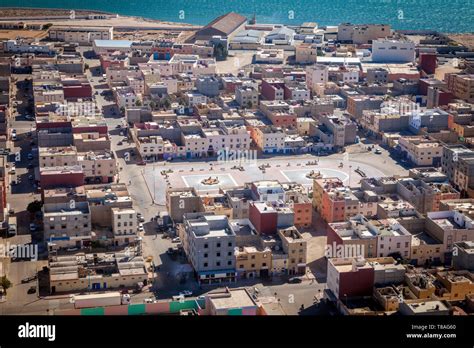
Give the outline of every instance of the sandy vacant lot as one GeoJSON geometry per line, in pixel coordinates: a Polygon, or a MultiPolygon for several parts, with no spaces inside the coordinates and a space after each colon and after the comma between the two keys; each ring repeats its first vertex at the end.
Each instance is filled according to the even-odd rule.
{"type": "Polygon", "coordinates": [[[470,49],[474,49],[474,34],[471,34],[468,33],[464,34],[454,34],[447,36],[451,39],[463,45],[464,45],[470,49]]]}
{"type": "Polygon", "coordinates": [[[47,36],[47,31],[25,30],[0,30],[0,40],[3,40],[14,39],[18,37],[26,38],[41,39],[47,36]]]}

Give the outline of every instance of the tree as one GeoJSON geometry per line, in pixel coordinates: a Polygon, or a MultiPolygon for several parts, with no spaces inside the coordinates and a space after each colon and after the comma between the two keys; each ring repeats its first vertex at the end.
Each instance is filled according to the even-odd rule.
{"type": "Polygon", "coordinates": [[[35,201],[29,203],[27,207],[27,211],[31,213],[32,214],[37,213],[35,212],[41,211],[43,204],[43,203],[37,200],[33,200],[35,201]]]}
{"type": "Polygon", "coordinates": [[[12,285],[11,281],[4,275],[4,276],[0,278],[0,286],[2,286],[4,290],[5,295],[7,295],[7,289],[11,287],[12,285]]]}
{"type": "Polygon", "coordinates": [[[167,97],[162,100],[162,105],[164,109],[169,109],[171,106],[171,102],[169,98],[167,97]]]}
{"type": "Polygon", "coordinates": [[[141,101],[137,99],[135,105],[138,107],[142,105],[141,101]]]}
{"type": "Polygon", "coordinates": [[[89,65],[90,64],[85,63],[84,66],[84,70],[88,70],[90,68],[89,65]]]}
{"type": "Polygon", "coordinates": [[[248,101],[247,106],[248,109],[251,109],[253,106],[252,102],[250,101],[248,101]]]}
{"type": "Polygon", "coordinates": [[[222,43],[218,43],[214,48],[214,55],[218,61],[222,61],[227,59],[228,53],[227,49],[222,43]]]}

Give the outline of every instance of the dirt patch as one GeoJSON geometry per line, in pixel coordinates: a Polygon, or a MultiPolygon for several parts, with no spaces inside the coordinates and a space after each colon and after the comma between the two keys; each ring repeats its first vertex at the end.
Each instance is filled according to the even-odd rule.
{"type": "Polygon", "coordinates": [[[473,48],[474,50],[474,34],[471,34],[467,33],[465,34],[452,34],[448,35],[449,38],[454,41],[459,43],[460,44],[465,46],[472,50],[473,48]]]}
{"type": "Polygon", "coordinates": [[[24,38],[41,39],[47,36],[47,31],[27,30],[0,30],[0,40],[4,40],[15,39],[18,37],[24,38]]]}
{"type": "MultiPolygon", "coordinates": [[[[37,17],[42,18],[40,17],[55,16],[67,16],[70,14],[70,10],[62,9],[45,9],[23,8],[2,8],[2,13],[0,17],[16,17],[20,18],[25,17],[37,17]]],[[[83,15],[103,13],[99,11],[90,11],[79,10],[75,11],[76,15],[83,15]]]]}

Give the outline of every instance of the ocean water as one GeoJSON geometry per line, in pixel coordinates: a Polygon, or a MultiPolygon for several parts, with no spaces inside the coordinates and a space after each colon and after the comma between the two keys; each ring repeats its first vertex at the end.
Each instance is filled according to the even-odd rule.
{"type": "Polygon", "coordinates": [[[126,15],[138,16],[169,21],[197,24],[205,24],[214,18],[229,11],[234,11],[251,18],[256,13],[257,22],[268,23],[300,24],[306,21],[314,21],[322,25],[336,25],[343,22],[362,23],[390,23],[395,29],[418,30],[437,30],[443,32],[474,32],[474,0],[79,0],[0,0],[0,17],[2,7],[34,7],[101,10],[126,15]]]}

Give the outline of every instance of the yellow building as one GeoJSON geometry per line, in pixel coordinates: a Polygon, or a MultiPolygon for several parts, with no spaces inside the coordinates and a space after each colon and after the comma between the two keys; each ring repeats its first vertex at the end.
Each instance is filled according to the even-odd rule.
{"type": "Polygon", "coordinates": [[[282,229],[278,230],[278,234],[282,242],[282,247],[284,252],[288,255],[287,268],[289,274],[306,274],[307,250],[307,243],[306,241],[296,227],[293,226],[286,229],[282,229]]]}
{"type": "Polygon", "coordinates": [[[452,301],[457,301],[464,300],[466,296],[474,294],[474,275],[467,271],[459,271],[455,272],[439,272],[435,275],[437,279],[444,287],[440,290],[438,295],[444,299],[452,301]]]}
{"type": "Polygon", "coordinates": [[[440,162],[443,153],[442,146],[439,142],[430,140],[422,136],[410,136],[406,137],[400,137],[398,141],[401,148],[401,151],[406,153],[409,160],[418,166],[431,166],[435,165],[440,162]]]}
{"type": "Polygon", "coordinates": [[[269,275],[269,271],[272,267],[272,253],[270,248],[259,249],[253,246],[243,247],[237,248],[234,254],[236,258],[236,268],[238,277],[243,278],[266,277],[269,275]]]}

